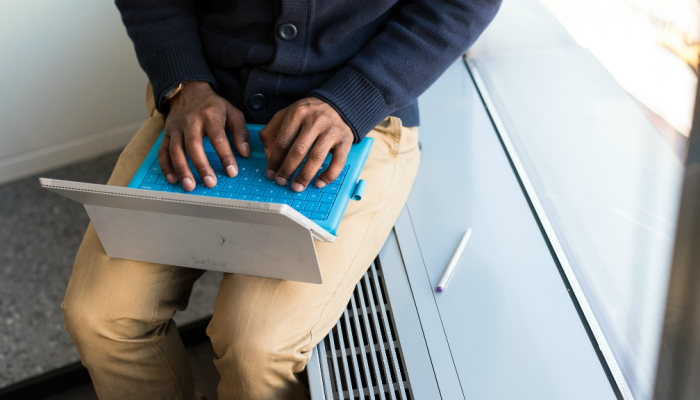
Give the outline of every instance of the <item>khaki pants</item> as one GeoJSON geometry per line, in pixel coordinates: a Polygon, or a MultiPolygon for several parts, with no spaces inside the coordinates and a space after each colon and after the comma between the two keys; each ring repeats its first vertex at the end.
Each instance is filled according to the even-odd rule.
{"type": "MultiPolygon", "coordinates": [[[[218,293],[212,319],[207,331],[217,357],[214,362],[221,376],[218,392],[220,399],[301,399],[305,397],[304,388],[294,374],[303,371],[313,348],[332,328],[344,310],[355,286],[380,250],[406,201],[419,166],[418,129],[402,127],[399,119],[390,116],[369,134],[375,142],[361,176],[368,184],[361,202],[351,201],[337,232],[338,236],[334,243],[315,243],[324,281],[319,285],[225,273],[218,293]]],[[[186,309],[193,284],[204,272],[200,270],[111,258],[106,255],[94,228],[90,225],[79,250],[62,308],[66,326],[101,399],[191,399],[195,397],[193,380],[186,352],[172,318],[176,311],[186,309]]],[[[164,126],[164,117],[156,112],[149,86],[148,104],[151,115],[122,153],[109,181],[109,185],[126,186],[144,159],[164,126]]]]}

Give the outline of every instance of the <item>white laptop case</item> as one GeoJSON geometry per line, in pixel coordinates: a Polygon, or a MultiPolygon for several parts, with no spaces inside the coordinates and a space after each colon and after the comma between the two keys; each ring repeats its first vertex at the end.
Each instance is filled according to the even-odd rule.
{"type": "Polygon", "coordinates": [[[319,284],[323,282],[313,240],[334,242],[334,236],[286,204],[255,202],[117,187],[40,178],[41,186],[83,204],[95,228],[107,255],[111,257],[280,279],[319,284]]]}

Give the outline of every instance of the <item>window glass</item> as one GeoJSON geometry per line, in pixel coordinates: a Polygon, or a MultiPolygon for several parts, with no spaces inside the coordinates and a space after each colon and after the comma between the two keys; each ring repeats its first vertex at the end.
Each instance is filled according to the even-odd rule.
{"type": "Polygon", "coordinates": [[[694,0],[512,0],[504,2],[499,15],[467,55],[468,63],[521,178],[568,277],[580,290],[576,292],[613,373],[624,377],[618,380],[625,398],[651,399],[668,283],[683,169],[682,159],[691,124],[696,88],[699,45],[700,3],[694,0]]]}
{"type": "Polygon", "coordinates": [[[691,127],[697,82],[700,47],[700,0],[541,0],[541,2],[581,46],[588,49],[639,105],[647,116],[677,152],[682,152],[691,127]]]}

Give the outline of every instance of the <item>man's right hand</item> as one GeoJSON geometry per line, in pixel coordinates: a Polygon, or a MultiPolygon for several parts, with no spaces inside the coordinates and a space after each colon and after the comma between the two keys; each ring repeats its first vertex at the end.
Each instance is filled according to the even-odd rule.
{"type": "Polygon", "coordinates": [[[208,161],[203,147],[202,138],[208,136],[228,176],[233,177],[238,174],[238,168],[225,132],[227,128],[232,133],[235,147],[243,157],[248,157],[250,153],[249,142],[249,133],[246,128],[243,113],[226,100],[215,93],[207,82],[199,81],[190,81],[185,84],[182,90],[170,103],[170,112],[166,120],[164,137],[158,153],[160,167],[168,182],[176,183],[179,178],[185,191],[192,191],[195,187],[195,181],[188,164],[186,154],[190,157],[192,163],[202,179],[206,187],[214,187],[218,181],[208,161]]]}

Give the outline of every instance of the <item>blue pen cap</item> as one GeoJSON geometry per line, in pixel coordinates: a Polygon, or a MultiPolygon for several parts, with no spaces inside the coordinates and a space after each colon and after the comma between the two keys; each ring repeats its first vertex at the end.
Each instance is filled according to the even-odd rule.
{"type": "Polygon", "coordinates": [[[366,187],[366,183],[367,182],[362,179],[357,182],[351,198],[356,201],[362,200],[361,199],[366,187]]]}

